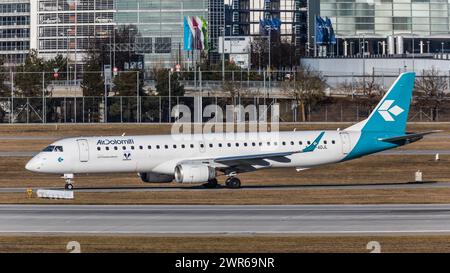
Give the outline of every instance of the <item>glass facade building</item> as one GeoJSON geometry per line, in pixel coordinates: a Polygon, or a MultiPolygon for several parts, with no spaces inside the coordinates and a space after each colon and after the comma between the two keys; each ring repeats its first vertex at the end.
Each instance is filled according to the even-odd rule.
{"type": "Polygon", "coordinates": [[[114,0],[37,0],[34,4],[35,17],[33,21],[37,30],[34,39],[36,43],[34,46],[42,57],[51,58],[58,54],[69,55],[70,59],[78,63],[83,61],[83,53],[89,48],[91,39],[98,37],[108,37],[114,27],[114,0]]]}
{"type": "Polygon", "coordinates": [[[232,35],[237,36],[260,36],[260,21],[266,19],[278,19],[282,22],[280,32],[281,38],[298,46],[305,45],[307,40],[308,26],[308,18],[309,0],[225,0],[232,10],[232,35]]]}
{"type": "Polygon", "coordinates": [[[183,21],[184,16],[202,16],[208,21],[208,0],[121,0],[116,2],[116,10],[115,21],[118,26],[125,25],[131,25],[136,27],[138,33],[137,44],[144,45],[147,50],[143,52],[145,57],[145,65],[147,68],[152,67],[173,67],[177,64],[183,65],[187,65],[189,61],[187,54],[183,49],[183,36],[184,34],[183,21]]]}
{"type": "Polygon", "coordinates": [[[335,29],[338,35],[347,36],[363,34],[379,36],[384,36],[402,34],[414,34],[422,36],[443,35],[450,35],[450,24],[449,20],[450,8],[450,1],[446,0],[374,0],[370,1],[364,0],[321,0],[320,11],[321,15],[330,17],[334,23],[335,29]]]}
{"type": "Polygon", "coordinates": [[[6,65],[15,65],[23,63],[24,60],[30,48],[30,4],[29,0],[2,0],[0,3],[0,59],[1,57],[6,65]]]}
{"type": "Polygon", "coordinates": [[[330,17],[333,23],[336,34],[341,40],[339,44],[341,54],[343,48],[342,39],[347,39],[349,50],[355,53],[362,52],[374,54],[381,54],[385,53],[390,42],[388,36],[395,37],[396,41],[399,36],[399,42],[402,49],[400,53],[434,53],[444,51],[449,53],[450,43],[450,0],[444,0],[327,0],[320,0],[320,15],[330,17]],[[367,44],[365,51],[362,44],[361,39],[367,44]]]}

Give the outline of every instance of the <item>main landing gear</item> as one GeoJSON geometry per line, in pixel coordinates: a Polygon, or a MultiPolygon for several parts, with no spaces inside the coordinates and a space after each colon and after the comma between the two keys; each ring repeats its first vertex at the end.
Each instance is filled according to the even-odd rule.
{"type": "Polygon", "coordinates": [[[210,189],[219,187],[218,186],[218,180],[215,178],[210,180],[202,186],[205,186],[203,187],[210,189]]]}
{"type": "Polygon", "coordinates": [[[231,176],[233,177],[229,177],[225,182],[226,187],[233,189],[237,189],[241,187],[241,182],[237,177],[231,176]]]}
{"type": "MultiPolygon", "coordinates": [[[[241,182],[237,177],[233,176],[229,176],[226,180],[225,183],[226,188],[235,189],[241,188],[241,182]]],[[[208,189],[213,189],[219,187],[218,180],[215,178],[210,180],[207,183],[203,184],[203,186],[208,189]]]]}
{"type": "Polygon", "coordinates": [[[74,188],[72,181],[72,180],[74,177],[74,175],[72,174],[64,174],[63,179],[64,177],[65,183],[66,181],[65,188],[67,190],[73,190],[74,188]]]}

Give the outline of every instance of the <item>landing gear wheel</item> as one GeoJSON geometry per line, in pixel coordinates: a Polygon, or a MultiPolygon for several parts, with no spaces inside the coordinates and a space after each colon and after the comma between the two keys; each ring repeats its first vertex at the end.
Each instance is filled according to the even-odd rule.
{"type": "Polygon", "coordinates": [[[217,188],[218,184],[218,180],[214,178],[214,179],[209,180],[207,184],[206,182],[203,186],[206,188],[217,188]]]}
{"type": "Polygon", "coordinates": [[[237,189],[241,187],[241,182],[238,178],[234,177],[230,177],[232,178],[228,178],[225,183],[228,188],[237,189]]]}
{"type": "Polygon", "coordinates": [[[73,190],[74,187],[73,184],[69,183],[65,185],[65,189],[68,190],[73,190]]]}

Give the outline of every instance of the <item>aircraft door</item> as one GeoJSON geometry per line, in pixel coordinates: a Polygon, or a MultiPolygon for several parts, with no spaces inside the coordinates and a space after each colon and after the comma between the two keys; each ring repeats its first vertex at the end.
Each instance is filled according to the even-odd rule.
{"type": "Polygon", "coordinates": [[[85,139],[81,139],[77,140],[79,151],[79,158],[80,162],[88,162],[89,160],[89,150],[88,141],[85,139]]]}
{"type": "Polygon", "coordinates": [[[345,156],[351,152],[351,142],[349,134],[345,132],[341,132],[340,134],[342,145],[342,151],[345,156]]]}

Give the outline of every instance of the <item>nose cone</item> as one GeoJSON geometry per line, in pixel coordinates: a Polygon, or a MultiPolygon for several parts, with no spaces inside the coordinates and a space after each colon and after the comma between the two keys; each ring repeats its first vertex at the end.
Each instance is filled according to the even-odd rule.
{"type": "Polygon", "coordinates": [[[35,172],[39,172],[39,171],[41,167],[40,160],[37,158],[35,157],[29,161],[26,165],[25,167],[28,171],[35,172]]]}

